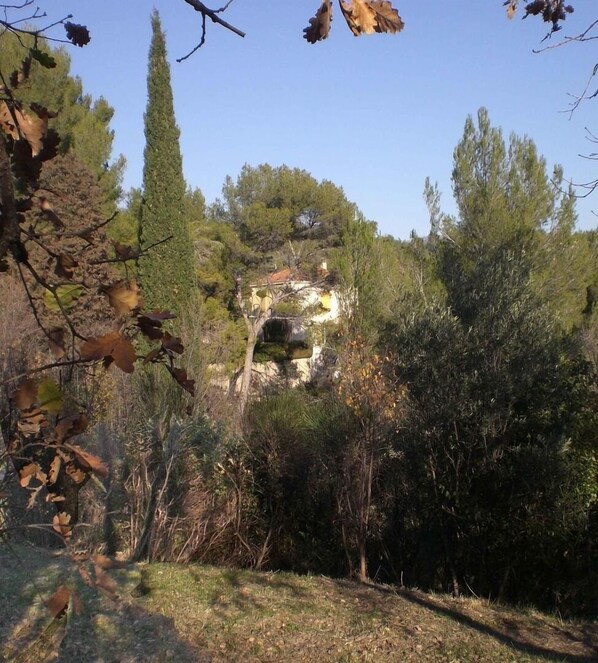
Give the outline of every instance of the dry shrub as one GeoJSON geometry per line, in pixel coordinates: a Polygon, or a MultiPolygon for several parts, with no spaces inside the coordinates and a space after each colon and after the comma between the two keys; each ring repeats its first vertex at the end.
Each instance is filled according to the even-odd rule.
{"type": "Polygon", "coordinates": [[[248,482],[249,474],[227,449],[227,442],[220,437],[219,431],[203,418],[186,424],[173,419],[169,423],[156,422],[127,449],[127,469],[123,477],[127,519],[123,528],[126,533],[122,543],[133,558],[161,561],[185,562],[192,560],[221,565],[260,566],[265,560],[265,546],[253,542],[247,516],[250,512],[251,499],[248,482]]]}

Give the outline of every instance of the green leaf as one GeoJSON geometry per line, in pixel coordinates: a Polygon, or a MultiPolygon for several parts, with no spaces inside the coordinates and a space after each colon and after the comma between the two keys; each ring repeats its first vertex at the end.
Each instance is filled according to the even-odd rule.
{"type": "Polygon", "coordinates": [[[40,409],[51,414],[56,414],[61,410],[63,399],[63,394],[57,383],[51,378],[46,378],[40,382],[38,390],[38,399],[40,409]]]}
{"type": "Polygon", "coordinates": [[[40,63],[44,68],[51,69],[56,67],[57,65],[56,61],[53,56],[47,53],[35,48],[31,48],[30,51],[31,57],[40,63]]]}
{"type": "Polygon", "coordinates": [[[56,298],[50,290],[45,290],[43,297],[44,303],[49,310],[55,312],[60,312],[60,304],[65,309],[71,308],[75,301],[83,292],[83,287],[80,285],[74,284],[76,285],[69,285],[59,286],[56,290],[56,298]]]}

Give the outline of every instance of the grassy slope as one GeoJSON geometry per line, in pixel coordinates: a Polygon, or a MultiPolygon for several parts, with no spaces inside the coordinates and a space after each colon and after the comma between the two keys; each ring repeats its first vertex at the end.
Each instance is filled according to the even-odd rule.
{"type": "MultiPolygon", "coordinates": [[[[216,569],[209,567],[156,564],[115,572],[123,598],[118,604],[84,591],[85,610],[72,619],[58,661],[161,661],[381,661],[440,661],[453,663],[475,661],[598,661],[598,623],[562,623],[533,611],[523,612],[471,599],[456,600],[415,591],[400,591],[324,578],[216,569]]],[[[26,640],[31,623],[38,631],[48,620],[40,599],[50,594],[58,575],[67,573],[66,562],[47,553],[19,547],[16,552],[24,565],[0,545],[0,642],[10,643],[13,654],[20,637],[26,640]]]]}

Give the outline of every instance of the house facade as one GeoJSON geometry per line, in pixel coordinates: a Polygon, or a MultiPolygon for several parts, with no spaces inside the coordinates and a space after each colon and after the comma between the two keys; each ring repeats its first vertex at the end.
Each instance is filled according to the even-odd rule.
{"type": "Polygon", "coordinates": [[[253,374],[264,385],[270,381],[284,379],[292,386],[315,379],[324,369],[325,359],[326,337],[340,316],[340,300],[325,262],[320,265],[316,279],[309,279],[288,269],[284,269],[268,275],[262,281],[251,286],[251,307],[255,314],[269,314],[268,318],[261,332],[254,356],[253,374]],[[285,296],[279,301],[282,292],[285,296]]]}

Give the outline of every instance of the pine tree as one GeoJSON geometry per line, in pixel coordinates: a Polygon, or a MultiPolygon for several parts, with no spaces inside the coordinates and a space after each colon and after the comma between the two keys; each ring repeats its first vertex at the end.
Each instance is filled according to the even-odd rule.
{"type": "Polygon", "coordinates": [[[143,197],[139,232],[140,246],[144,249],[162,241],[140,259],[139,275],[147,309],[170,310],[180,316],[185,312],[195,290],[195,282],[192,244],[185,209],[185,196],[186,186],[183,174],[179,140],[180,133],[175,120],[169,65],[167,61],[165,39],[158,12],[154,11],[151,18],[153,34],[149,54],[148,81],[148,99],[145,121],[146,146],[144,154],[143,197]]]}

